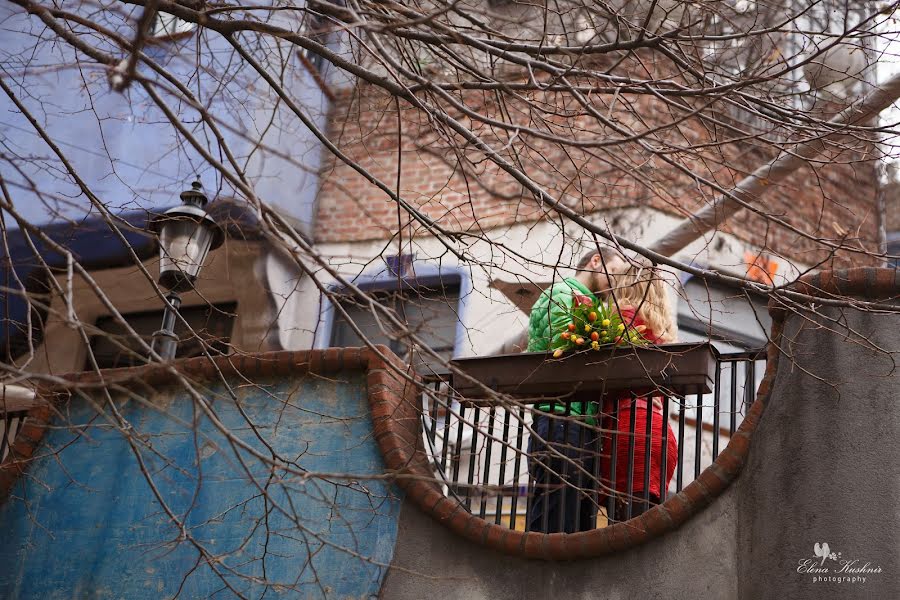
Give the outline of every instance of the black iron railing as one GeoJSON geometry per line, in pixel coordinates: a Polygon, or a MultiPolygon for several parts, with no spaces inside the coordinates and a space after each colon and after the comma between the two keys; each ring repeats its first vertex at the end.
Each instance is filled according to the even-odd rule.
{"type": "Polygon", "coordinates": [[[0,463],[2,463],[7,457],[18,432],[23,424],[27,415],[27,411],[16,411],[14,412],[0,412],[0,463]]]}
{"type": "Polygon", "coordinates": [[[446,495],[458,499],[468,511],[496,524],[522,530],[560,531],[583,530],[632,517],[686,486],[714,461],[741,423],[765,371],[764,350],[718,355],[712,393],[678,396],[640,391],[611,393],[588,410],[574,400],[556,399],[550,406],[546,400],[468,401],[452,393],[445,377],[432,377],[423,396],[423,439],[436,476],[446,495]],[[591,510],[570,514],[585,502],[591,504],[591,510]],[[563,505],[563,510],[547,511],[547,505],[563,505]],[[547,433],[549,426],[543,419],[556,427],[555,433],[547,433]],[[537,436],[539,428],[548,439],[537,436]],[[585,525],[585,519],[597,519],[585,525]]]}

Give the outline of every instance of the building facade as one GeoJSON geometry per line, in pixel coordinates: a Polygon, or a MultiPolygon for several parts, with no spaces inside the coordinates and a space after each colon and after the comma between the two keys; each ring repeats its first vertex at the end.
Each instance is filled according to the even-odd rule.
{"type": "MultiPolygon", "coordinates": [[[[441,133],[423,113],[360,80],[348,80],[303,56],[280,58],[278,45],[265,49],[287,69],[283,82],[301,100],[312,121],[304,124],[266,91],[249,67],[232,73],[214,59],[220,51],[186,23],[164,14],[158,18],[148,50],[175,78],[196,84],[201,99],[206,86],[226,85],[229,100],[205,109],[222,120],[227,143],[234,148],[258,194],[296,225],[324,262],[300,264],[289,246],[264,235],[251,207],[226,198],[240,192],[219,177],[212,186],[230,233],[225,248],[213,254],[195,293],[186,298],[181,314],[220,354],[362,346],[358,328],[372,342],[383,343],[427,374],[444,369],[384,326],[351,292],[349,282],[395,310],[428,347],[444,359],[491,354],[525,329],[529,309],[542,289],[561,277],[595,241],[581,227],[565,227],[509,174],[441,133]],[[345,163],[321,146],[313,129],[322,130],[355,165],[345,163]],[[369,179],[394,182],[407,206],[401,208],[369,179]],[[433,236],[427,223],[438,223],[445,234],[433,236]],[[448,253],[447,239],[459,245],[448,253]]],[[[852,238],[865,249],[878,241],[876,202],[878,183],[871,147],[862,142],[807,166],[766,192],[764,211],[806,235],[743,211],[675,256],[681,263],[781,284],[810,269],[851,264],[859,257],[849,253],[830,254],[820,241],[852,238]]],[[[126,366],[142,362],[94,286],[108,291],[110,301],[140,334],[149,340],[163,308],[125,248],[88,248],[103,220],[87,228],[60,228],[55,237],[72,246],[95,272],[93,285],[73,276],[57,260],[51,286],[24,241],[6,266],[6,286],[50,295],[49,305],[29,319],[14,294],[7,299],[6,345],[11,359],[38,345],[26,358],[29,368],[56,374],[90,368],[88,348],[102,367],[126,366]],[[93,332],[86,344],[70,321],[73,314],[93,332]],[[29,284],[31,271],[43,273],[43,281],[29,284]]],[[[135,231],[146,227],[146,209],[170,204],[182,181],[206,159],[168,124],[157,122],[159,108],[136,83],[124,94],[112,91],[108,81],[63,69],[46,73],[32,89],[33,98],[60,97],[62,106],[47,115],[46,129],[62,132],[61,147],[76,154],[76,166],[99,198],[122,198],[122,207],[142,207],[125,220],[135,231]]],[[[641,168],[631,171],[576,148],[563,157],[560,146],[539,138],[519,154],[524,170],[549,192],[590,222],[640,244],[649,245],[709,200],[691,176],[635,142],[615,147],[641,168]]],[[[751,352],[766,346],[770,325],[765,298],[669,270],[670,299],[682,342],[712,340],[723,353],[751,352]]],[[[671,134],[700,149],[693,175],[725,189],[772,156],[771,148],[688,118],[671,134]]],[[[43,65],[77,64],[74,53],[32,40],[33,20],[13,7],[5,7],[4,19],[17,34],[8,43],[32,44],[43,65]]],[[[646,95],[630,108],[607,106],[614,121],[645,120],[647,128],[668,124],[662,105],[646,95]]],[[[723,387],[726,401],[735,400],[737,426],[762,374],[762,368],[725,374],[735,385],[723,387]]],[[[707,465],[715,458],[712,442],[697,445],[695,427],[714,422],[707,397],[679,416],[688,420],[689,447],[707,465]]],[[[459,101],[490,119],[525,113],[524,106],[499,106],[490,94],[474,91],[460,94],[459,101]]],[[[828,113],[831,97],[811,83],[818,72],[793,79],[798,105],[828,113]]],[[[547,90],[529,98],[576,114],[571,96],[547,90]]],[[[157,272],[153,240],[132,236],[147,273],[157,272]]],[[[745,110],[719,115],[736,127],[761,127],[759,119],[745,110]]],[[[9,112],[3,122],[8,132],[28,130],[22,116],[9,112]]],[[[33,133],[16,139],[24,154],[42,142],[33,133]]],[[[180,356],[202,352],[186,333],[180,356]]],[[[72,185],[61,177],[48,185],[60,196],[72,185]]],[[[651,67],[664,74],[668,65],[656,62],[651,67]]],[[[17,206],[30,205],[26,191],[17,206]]],[[[72,207],[60,206],[61,215],[71,214],[72,207]]],[[[52,194],[31,199],[46,203],[52,194]]]]}

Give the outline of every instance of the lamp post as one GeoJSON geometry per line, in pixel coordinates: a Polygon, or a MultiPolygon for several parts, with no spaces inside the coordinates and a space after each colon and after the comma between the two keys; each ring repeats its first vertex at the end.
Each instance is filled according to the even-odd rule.
{"type": "Polygon", "coordinates": [[[208,200],[198,179],[193,182],[190,189],[181,193],[182,204],[154,217],[150,223],[150,229],[158,234],[160,245],[160,285],[169,290],[161,329],[153,334],[152,347],[164,361],[174,358],[177,346],[177,338],[174,332],[176,313],[182,303],[178,293],[192,290],[209,251],[218,248],[224,241],[224,230],[209,215],[205,209],[208,200]]]}

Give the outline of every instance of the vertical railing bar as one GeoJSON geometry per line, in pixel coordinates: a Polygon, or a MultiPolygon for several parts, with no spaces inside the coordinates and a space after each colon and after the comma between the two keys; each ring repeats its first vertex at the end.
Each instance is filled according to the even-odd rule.
{"type": "MultiPolygon", "coordinates": [[[[600,493],[601,480],[600,471],[602,454],[604,450],[602,440],[603,440],[601,421],[602,423],[601,411],[598,411],[593,427],[596,428],[591,430],[593,437],[591,448],[594,457],[593,470],[593,481],[590,482],[591,486],[591,501],[597,509],[597,514],[599,514],[600,504],[600,493]]],[[[606,522],[610,522],[611,518],[608,514],[606,522]]],[[[595,522],[592,526],[592,528],[596,527],[596,517],[595,522]]]]}
{"type": "Polygon", "coordinates": [[[737,367],[735,362],[730,362],[731,376],[730,419],[730,424],[729,435],[733,437],[736,427],[736,405],[737,383],[737,367]]]}
{"type": "Polygon", "coordinates": [[[453,462],[453,473],[452,480],[454,485],[459,484],[459,472],[461,467],[463,430],[465,411],[465,404],[460,401],[459,408],[459,413],[457,421],[457,434],[454,452],[455,456],[453,462]]]}
{"type": "Polygon", "coordinates": [[[11,425],[9,429],[10,435],[8,439],[8,445],[14,445],[17,437],[23,428],[27,413],[21,413],[18,417],[13,419],[11,425]]]}
{"type": "Polygon", "coordinates": [[[615,511],[618,493],[616,476],[617,466],[618,440],[619,398],[614,398],[612,404],[612,414],[610,418],[611,422],[609,429],[611,433],[610,462],[609,486],[610,490],[607,500],[607,509],[608,521],[612,521],[615,517],[615,511]]]}
{"type": "MultiPolygon", "coordinates": [[[[495,513],[495,524],[500,526],[502,518],[502,508],[504,496],[501,491],[505,488],[505,480],[507,453],[509,441],[509,428],[511,415],[509,408],[503,408],[504,414],[504,418],[502,432],[502,441],[500,459],[500,466],[498,476],[498,482],[501,492],[498,496],[497,505],[495,513]]],[[[518,482],[514,483],[517,487],[518,482]]]]}
{"type": "MultiPolygon", "coordinates": [[[[431,424],[430,429],[427,433],[429,436],[432,448],[435,445],[437,428],[437,409],[440,380],[436,380],[434,388],[434,393],[431,399],[431,406],[429,410],[429,415],[431,424]]],[[[426,402],[428,401],[426,393],[426,402]]]]}
{"type": "Polygon", "coordinates": [[[426,392],[422,390],[419,396],[419,403],[420,405],[418,410],[422,421],[422,430],[425,436],[426,442],[431,442],[431,427],[428,422],[430,418],[431,411],[429,407],[430,398],[426,392]]]}
{"type": "Polygon", "coordinates": [[[669,425],[669,396],[665,394],[662,397],[663,408],[662,423],[661,458],[660,481],[660,502],[665,502],[668,492],[666,482],[668,451],[669,425]]]}
{"type": "Polygon", "coordinates": [[[567,399],[565,403],[562,439],[562,444],[561,453],[563,456],[560,477],[561,488],[559,516],[557,520],[557,532],[563,532],[566,514],[566,496],[569,491],[569,483],[568,479],[571,466],[569,463],[571,453],[568,435],[570,430],[571,406],[571,399],[567,399]]]}
{"type": "MultiPolygon", "coordinates": [[[[576,504],[577,508],[575,516],[574,528],[574,532],[581,532],[581,506],[584,501],[584,476],[583,472],[587,458],[584,451],[585,443],[585,432],[586,420],[580,420],[580,425],[578,439],[578,448],[577,450],[579,458],[576,462],[577,468],[576,486],[574,492],[578,501],[576,504]]],[[[586,419],[588,415],[584,414],[580,418],[586,419]]],[[[582,409],[586,408],[584,403],[582,403],[582,409]]]]}
{"type": "Polygon", "coordinates": [[[6,414],[6,424],[4,434],[5,443],[4,458],[9,455],[15,442],[17,435],[23,424],[26,414],[19,415],[15,414],[12,415],[6,414]]]}
{"type": "MultiPolygon", "coordinates": [[[[524,441],[525,414],[526,410],[523,405],[519,411],[517,431],[515,461],[513,471],[514,484],[516,489],[512,499],[510,513],[510,529],[515,529],[516,515],[518,504],[519,490],[521,470],[521,458],[525,451],[523,446],[524,441]]],[[[527,480],[526,489],[526,499],[530,490],[530,481],[527,480]]],[[[525,530],[527,530],[527,518],[525,530]]]]}
{"type": "Polygon", "coordinates": [[[627,505],[626,510],[626,520],[630,519],[632,514],[633,496],[634,458],[635,451],[636,407],[636,395],[632,391],[631,398],[629,421],[629,436],[628,455],[626,475],[626,485],[627,489],[626,496],[627,505]]]}
{"type": "Polygon", "coordinates": [[[755,386],[753,375],[753,361],[747,360],[745,364],[744,401],[741,411],[741,416],[745,415],[753,400],[753,393],[755,386]]]}
{"type": "Polygon", "coordinates": [[[645,456],[644,458],[643,499],[645,510],[649,510],[650,486],[650,477],[652,422],[654,410],[652,400],[652,396],[648,395],[646,402],[646,415],[644,447],[645,456]]]}
{"type": "Polygon", "coordinates": [[[450,434],[450,422],[452,410],[453,398],[452,393],[449,389],[445,401],[445,413],[444,418],[442,454],[441,459],[441,469],[442,473],[446,473],[446,463],[450,445],[450,441],[448,437],[450,434]]]}
{"type": "Polygon", "coordinates": [[[719,451],[720,395],[719,387],[721,380],[721,373],[722,365],[721,361],[716,361],[716,367],[714,380],[713,401],[713,446],[712,457],[714,461],[718,457],[719,451]]]}
{"type": "MultiPolygon", "coordinates": [[[[549,458],[551,454],[551,443],[549,440],[553,439],[554,422],[552,417],[548,419],[549,426],[547,434],[548,440],[543,440],[543,444],[547,447],[546,458],[541,460],[543,468],[549,471],[551,459],[549,458]],[[542,462],[546,459],[546,463],[542,462]]],[[[541,531],[546,533],[549,529],[549,512],[547,508],[545,501],[542,513],[541,531]]],[[[555,414],[555,402],[551,400],[548,413],[551,416],[555,414]]],[[[547,483],[548,489],[542,491],[542,494],[549,493],[549,483],[547,483]]],[[[537,492],[535,492],[535,500],[537,497],[537,492]]],[[[546,500],[545,496],[542,500],[546,500]]]]}
{"type": "Polygon", "coordinates": [[[681,491],[683,486],[683,473],[684,467],[683,463],[684,453],[685,415],[686,409],[686,396],[678,396],[679,400],[679,421],[678,444],[678,452],[676,472],[676,493],[681,491]]]}
{"type": "Polygon", "coordinates": [[[485,489],[490,486],[490,475],[492,447],[494,443],[493,439],[494,421],[496,410],[495,406],[491,404],[488,415],[488,426],[486,439],[485,462],[484,473],[481,482],[482,499],[479,514],[482,519],[486,516],[487,496],[485,489]]]}
{"type": "Polygon", "coordinates": [[[472,497],[474,486],[474,476],[476,463],[480,462],[476,453],[477,451],[478,432],[480,423],[481,409],[480,405],[475,404],[472,430],[472,435],[469,455],[470,455],[467,479],[466,501],[465,502],[467,510],[471,510],[472,497]]]}
{"type": "Polygon", "coordinates": [[[694,480],[699,476],[701,468],[701,456],[703,424],[702,396],[699,392],[695,394],[696,410],[695,441],[694,480]]]}
{"type": "Polygon", "coordinates": [[[7,434],[9,426],[10,418],[8,414],[4,414],[0,420],[0,464],[6,458],[7,448],[7,434]]]}

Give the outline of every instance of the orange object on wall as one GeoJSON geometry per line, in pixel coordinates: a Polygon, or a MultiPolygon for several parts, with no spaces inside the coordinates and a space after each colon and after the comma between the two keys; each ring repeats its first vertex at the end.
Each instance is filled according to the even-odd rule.
{"type": "Polygon", "coordinates": [[[747,265],[747,276],[752,280],[768,284],[773,283],[773,279],[779,268],[779,263],[767,256],[760,255],[756,255],[748,251],[744,253],[744,260],[747,265]]]}

